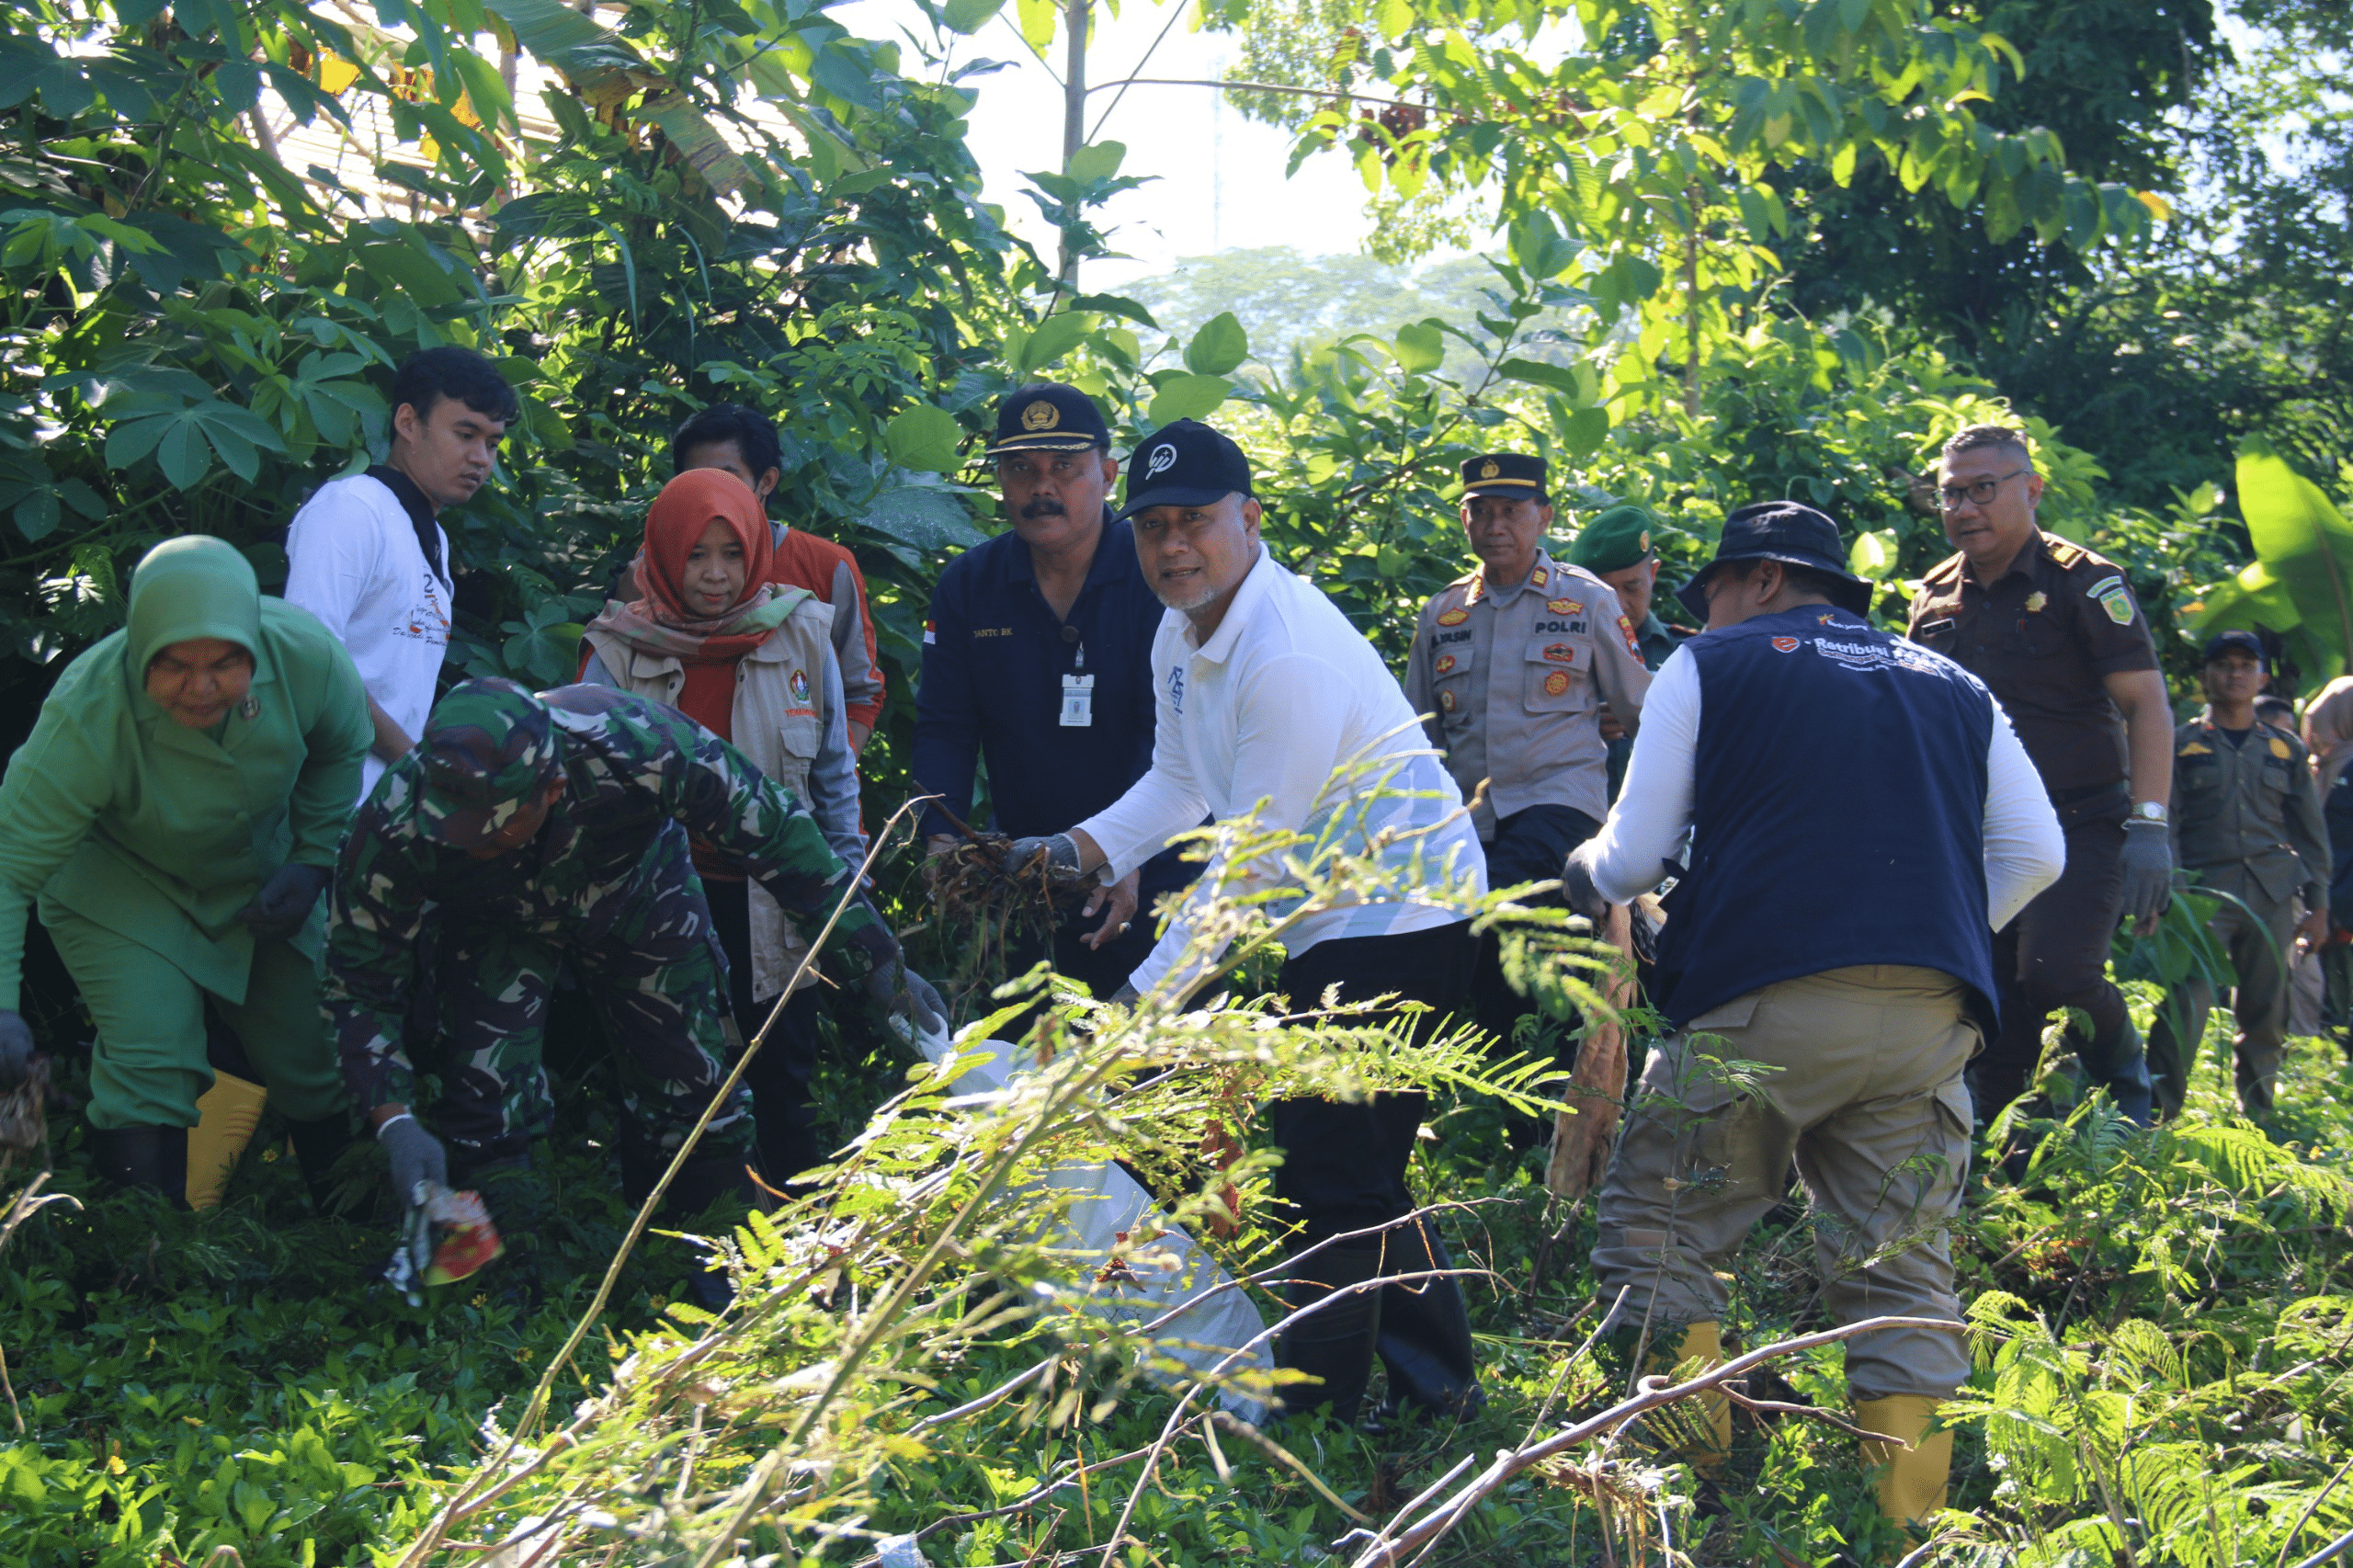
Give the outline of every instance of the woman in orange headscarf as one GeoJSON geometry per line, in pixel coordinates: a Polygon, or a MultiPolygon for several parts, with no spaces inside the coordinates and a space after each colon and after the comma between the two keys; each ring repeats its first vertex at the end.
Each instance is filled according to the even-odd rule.
{"type": "MultiPolygon", "coordinates": [[[[773,536],[754,493],[730,472],[710,469],[688,471],[667,483],[650,507],[636,577],[646,597],[608,605],[585,631],[584,682],[612,685],[672,706],[729,742],[808,808],[836,854],[855,867],[864,857],[854,755],[849,750],[841,674],[829,637],[832,609],[808,591],[767,583],[773,536]]],[[[804,975],[749,1071],[763,1174],[774,1187],[824,1158],[814,1139],[811,1085],[818,1050],[816,976],[804,975]]],[[[696,862],[728,960],[732,1008],[745,1039],[758,1033],[806,949],[772,898],[698,845],[696,862]]]]}

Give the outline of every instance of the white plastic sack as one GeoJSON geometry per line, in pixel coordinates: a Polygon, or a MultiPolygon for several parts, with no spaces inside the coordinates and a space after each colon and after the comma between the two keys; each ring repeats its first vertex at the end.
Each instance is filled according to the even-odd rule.
{"type": "MultiPolygon", "coordinates": [[[[1082,1279],[1063,1288],[1083,1297],[1085,1307],[1138,1323],[1155,1320],[1188,1300],[1195,1302],[1154,1332],[1163,1352],[1203,1375],[1225,1362],[1228,1374],[1255,1368],[1271,1374],[1275,1364],[1269,1345],[1263,1339],[1229,1363],[1227,1358],[1265,1332],[1265,1320],[1245,1290],[1234,1287],[1223,1267],[1153,1207],[1147,1193],[1119,1165],[1070,1163],[1051,1171],[1043,1185],[1079,1196],[1067,1210],[1071,1235],[1051,1239],[1059,1249],[1101,1260],[1082,1279]],[[1110,1267],[1123,1238],[1129,1249],[1116,1267],[1110,1267]]],[[[943,1031],[914,1038],[926,1059],[938,1064],[958,1051],[988,1053],[968,1065],[952,1085],[959,1096],[1003,1091],[1024,1068],[1020,1048],[997,1040],[954,1044],[943,1031]]],[[[1237,1417],[1256,1424],[1266,1419],[1263,1403],[1221,1388],[1220,1403],[1237,1417]]]]}

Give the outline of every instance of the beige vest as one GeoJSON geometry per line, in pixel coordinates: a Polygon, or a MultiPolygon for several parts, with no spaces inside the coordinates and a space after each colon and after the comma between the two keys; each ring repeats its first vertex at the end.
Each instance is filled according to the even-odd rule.
{"type": "MultiPolygon", "coordinates": [[[[738,662],[731,720],[731,743],[767,777],[805,802],[808,775],[819,750],[829,716],[823,711],[824,664],[832,655],[830,630],[834,610],[805,589],[791,590],[801,600],[777,631],[738,662]]],[[[780,994],[807,947],[773,898],[755,884],[748,898],[754,997],[765,999],[780,994]]],[[[685,665],[675,657],[648,654],[593,631],[585,638],[621,688],[672,706],[684,682],[685,665]]],[[[762,1019],[742,1023],[746,1038],[756,1031],[762,1019]]],[[[815,984],[814,973],[803,976],[802,985],[815,984]]]]}

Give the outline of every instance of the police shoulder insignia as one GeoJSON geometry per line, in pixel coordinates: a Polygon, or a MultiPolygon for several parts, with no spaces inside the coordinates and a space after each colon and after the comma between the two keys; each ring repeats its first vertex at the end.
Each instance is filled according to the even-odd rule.
{"type": "Polygon", "coordinates": [[[1461,624],[1469,619],[1468,609],[1460,607],[1444,611],[1437,617],[1437,625],[1450,627],[1461,624]]]}
{"type": "Polygon", "coordinates": [[[2292,754],[2288,741],[2274,735],[2268,742],[2271,754],[2274,757],[2284,759],[2290,758],[2292,754]]]}
{"type": "Polygon", "coordinates": [[[1534,570],[1530,580],[1533,586],[1540,590],[1547,586],[1550,574],[1546,568],[1540,566],[1534,570]]]}
{"type": "Polygon", "coordinates": [[[1771,638],[1770,644],[1775,651],[1788,653],[1795,651],[1800,645],[1801,641],[1798,637],[1783,635],[1771,638]]]}
{"type": "Polygon", "coordinates": [[[2054,563],[2063,568],[2072,567],[2084,559],[2089,552],[2070,541],[2045,535],[2045,552],[2054,563]]]}
{"type": "Polygon", "coordinates": [[[1586,607],[1583,602],[1564,597],[1548,599],[1546,607],[1549,612],[1557,616],[1572,616],[1583,614],[1586,607]]]}
{"type": "Polygon", "coordinates": [[[1566,692],[1570,685],[1570,677],[1565,671],[1554,670],[1548,673],[1543,681],[1543,688],[1547,695],[1557,697],[1566,692]]]}
{"type": "Polygon", "coordinates": [[[1634,627],[1625,615],[1620,614],[1616,620],[1627,650],[1639,660],[1641,653],[1638,638],[1634,627]]]}

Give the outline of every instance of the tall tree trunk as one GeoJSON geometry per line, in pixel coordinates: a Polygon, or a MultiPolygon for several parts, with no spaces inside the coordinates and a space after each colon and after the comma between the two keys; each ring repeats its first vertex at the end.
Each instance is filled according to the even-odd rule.
{"type": "MultiPolygon", "coordinates": [[[[1064,79],[1065,93],[1063,160],[1063,171],[1067,174],[1078,151],[1085,143],[1086,61],[1090,0],[1064,0],[1066,47],[1064,79]]],[[[1078,259],[1067,231],[1062,240],[1059,272],[1062,288],[1074,294],[1077,289],[1078,259]]]]}

